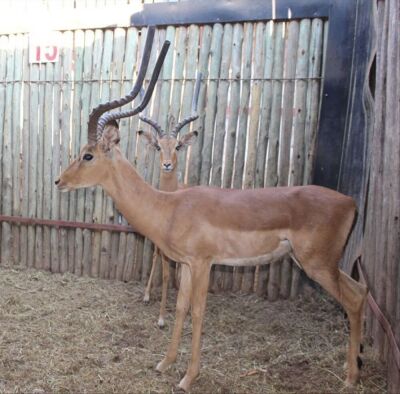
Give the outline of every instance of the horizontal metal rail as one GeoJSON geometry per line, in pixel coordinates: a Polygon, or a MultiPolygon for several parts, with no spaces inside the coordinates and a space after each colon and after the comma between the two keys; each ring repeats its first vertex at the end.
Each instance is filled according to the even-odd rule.
{"type": "Polygon", "coordinates": [[[18,216],[0,215],[0,222],[4,222],[17,224],[24,225],[30,225],[34,226],[36,225],[54,227],[59,228],[63,228],[78,229],[76,228],[98,231],[123,232],[129,233],[133,233],[136,231],[130,226],[121,225],[115,224],[104,224],[94,223],[78,222],[70,221],[56,220],[33,218],[18,216]]]}

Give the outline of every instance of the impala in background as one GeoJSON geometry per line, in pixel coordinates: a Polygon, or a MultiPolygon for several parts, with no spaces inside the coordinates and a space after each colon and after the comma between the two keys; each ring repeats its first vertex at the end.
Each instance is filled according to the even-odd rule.
{"type": "MultiPolygon", "coordinates": [[[[192,115],[184,119],[180,122],[174,125],[175,121],[173,117],[170,117],[168,131],[163,130],[161,126],[156,121],[151,119],[146,116],[140,116],[140,119],[151,126],[154,132],[139,130],[138,134],[144,137],[149,145],[153,148],[159,151],[160,165],[160,179],[159,190],[169,192],[173,192],[185,186],[178,184],[178,178],[177,157],[178,153],[183,151],[186,146],[190,145],[197,136],[197,131],[190,132],[178,138],[178,134],[184,127],[198,118],[197,111],[197,107],[201,78],[201,73],[198,73],[196,81],[192,103],[192,115]]],[[[165,320],[166,308],[168,284],[170,273],[170,267],[168,258],[155,246],[150,274],[146,288],[143,301],[147,303],[150,299],[151,288],[158,257],[160,254],[162,265],[162,292],[158,324],[160,328],[164,328],[165,320]]]]}

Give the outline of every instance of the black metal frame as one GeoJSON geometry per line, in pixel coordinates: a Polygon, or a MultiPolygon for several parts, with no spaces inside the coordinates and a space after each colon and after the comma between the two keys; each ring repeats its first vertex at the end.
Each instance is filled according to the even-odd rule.
{"type": "MultiPolygon", "coordinates": [[[[349,189],[341,181],[345,171],[358,172],[363,166],[365,135],[364,124],[355,125],[351,120],[355,118],[362,123],[364,118],[362,114],[363,108],[353,99],[362,96],[362,86],[356,83],[358,69],[356,62],[362,58],[360,54],[360,39],[356,40],[356,26],[360,8],[368,8],[369,0],[217,0],[200,0],[170,3],[144,4],[143,10],[131,16],[131,24],[138,27],[152,24],[159,25],[181,25],[270,20],[282,20],[318,17],[329,20],[329,27],[325,68],[315,167],[313,183],[336,189],[349,189]],[[346,145],[351,140],[359,142],[359,146],[353,142],[351,155],[346,154],[346,145]],[[353,111],[358,111],[355,117],[353,111]]],[[[352,184],[350,193],[357,197],[360,192],[361,183],[354,174],[347,177],[352,184]]],[[[365,47],[361,41],[361,48],[365,47]]]]}

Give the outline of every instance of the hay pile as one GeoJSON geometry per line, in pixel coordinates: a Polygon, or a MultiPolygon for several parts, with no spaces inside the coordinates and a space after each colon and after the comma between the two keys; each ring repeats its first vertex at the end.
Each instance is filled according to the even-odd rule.
{"type": "MultiPolygon", "coordinates": [[[[183,376],[190,354],[190,318],[186,324],[177,363],[164,375],[157,373],[154,368],[166,350],[173,324],[175,292],[170,290],[169,309],[166,329],[160,330],[157,325],[159,302],[154,300],[148,306],[142,303],[143,285],[136,283],[125,283],[63,275],[27,270],[0,268],[0,392],[42,393],[46,392],[71,393],[83,392],[94,393],[175,393],[176,385],[183,376]]],[[[295,301],[281,301],[270,303],[254,296],[232,295],[209,295],[202,347],[202,373],[193,388],[192,393],[225,393],[350,392],[343,387],[343,367],[347,337],[347,325],[340,308],[327,297],[312,292],[295,301]]],[[[370,346],[365,346],[362,380],[355,392],[376,393],[385,392],[385,370],[374,354],[370,346]]]]}

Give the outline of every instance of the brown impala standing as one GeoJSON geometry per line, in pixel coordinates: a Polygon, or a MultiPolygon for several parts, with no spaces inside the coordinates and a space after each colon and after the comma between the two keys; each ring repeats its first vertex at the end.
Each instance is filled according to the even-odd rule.
{"type": "MultiPolygon", "coordinates": [[[[190,145],[197,136],[197,131],[193,131],[184,135],[184,136],[178,139],[178,134],[183,127],[198,118],[197,111],[197,107],[201,78],[201,73],[198,73],[194,90],[192,105],[192,115],[184,119],[172,128],[174,120],[171,116],[167,133],[157,122],[145,116],[140,116],[140,119],[151,126],[155,132],[151,132],[139,130],[138,133],[145,138],[148,144],[160,153],[160,179],[159,190],[169,192],[175,191],[183,187],[178,182],[177,159],[177,154],[182,151],[186,146],[190,145]]],[[[153,256],[152,266],[143,301],[146,303],[149,302],[152,283],[158,256],[161,255],[162,267],[162,292],[158,324],[160,328],[164,327],[165,321],[167,294],[170,271],[169,261],[164,254],[160,252],[156,245],[153,256]]]]}
{"type": "MultiPolygon", "coordinates": [[[[192,353],[186,374],[178,386],[187,391],[199,373],[201,332],[206,303],[210,269],[214,263],[235,266],[250,266],[274,261],[289,254],[309,276],[329,292],[346,310],[350,323],[350,341],[347,356],[347,385],[355,384],[359,377],[358,359],[361,341],[363,308],[366,296],[366,287],[352,279],[337,267],[353,224],[357,207],[352,198],[322,187],[312,186],[285,187],[239,190],[218,189],[200,186],[181,190],[171,193],[159,191],[146,184],[119,149],[119,129],[114,119],[135,114],[138,109],[122,113],[99,115],[105,111],[120,106],[120,100],[99,107],[92,113],[89,121],[88,144],[82,148],[80,155],[61,175],[56,182],[60,190],[67,191],[90,186],[101,185],[114,201],[118,209],[135,229],[148,238],[169,258],[183,264],[172,339],[165,357],[157,366],[157,370],[164,372],[176,359],[184,321],[191,304],[192,322],[192,353]]],[[[140,111],[146,102],[138,106],[140,111]]]]}

